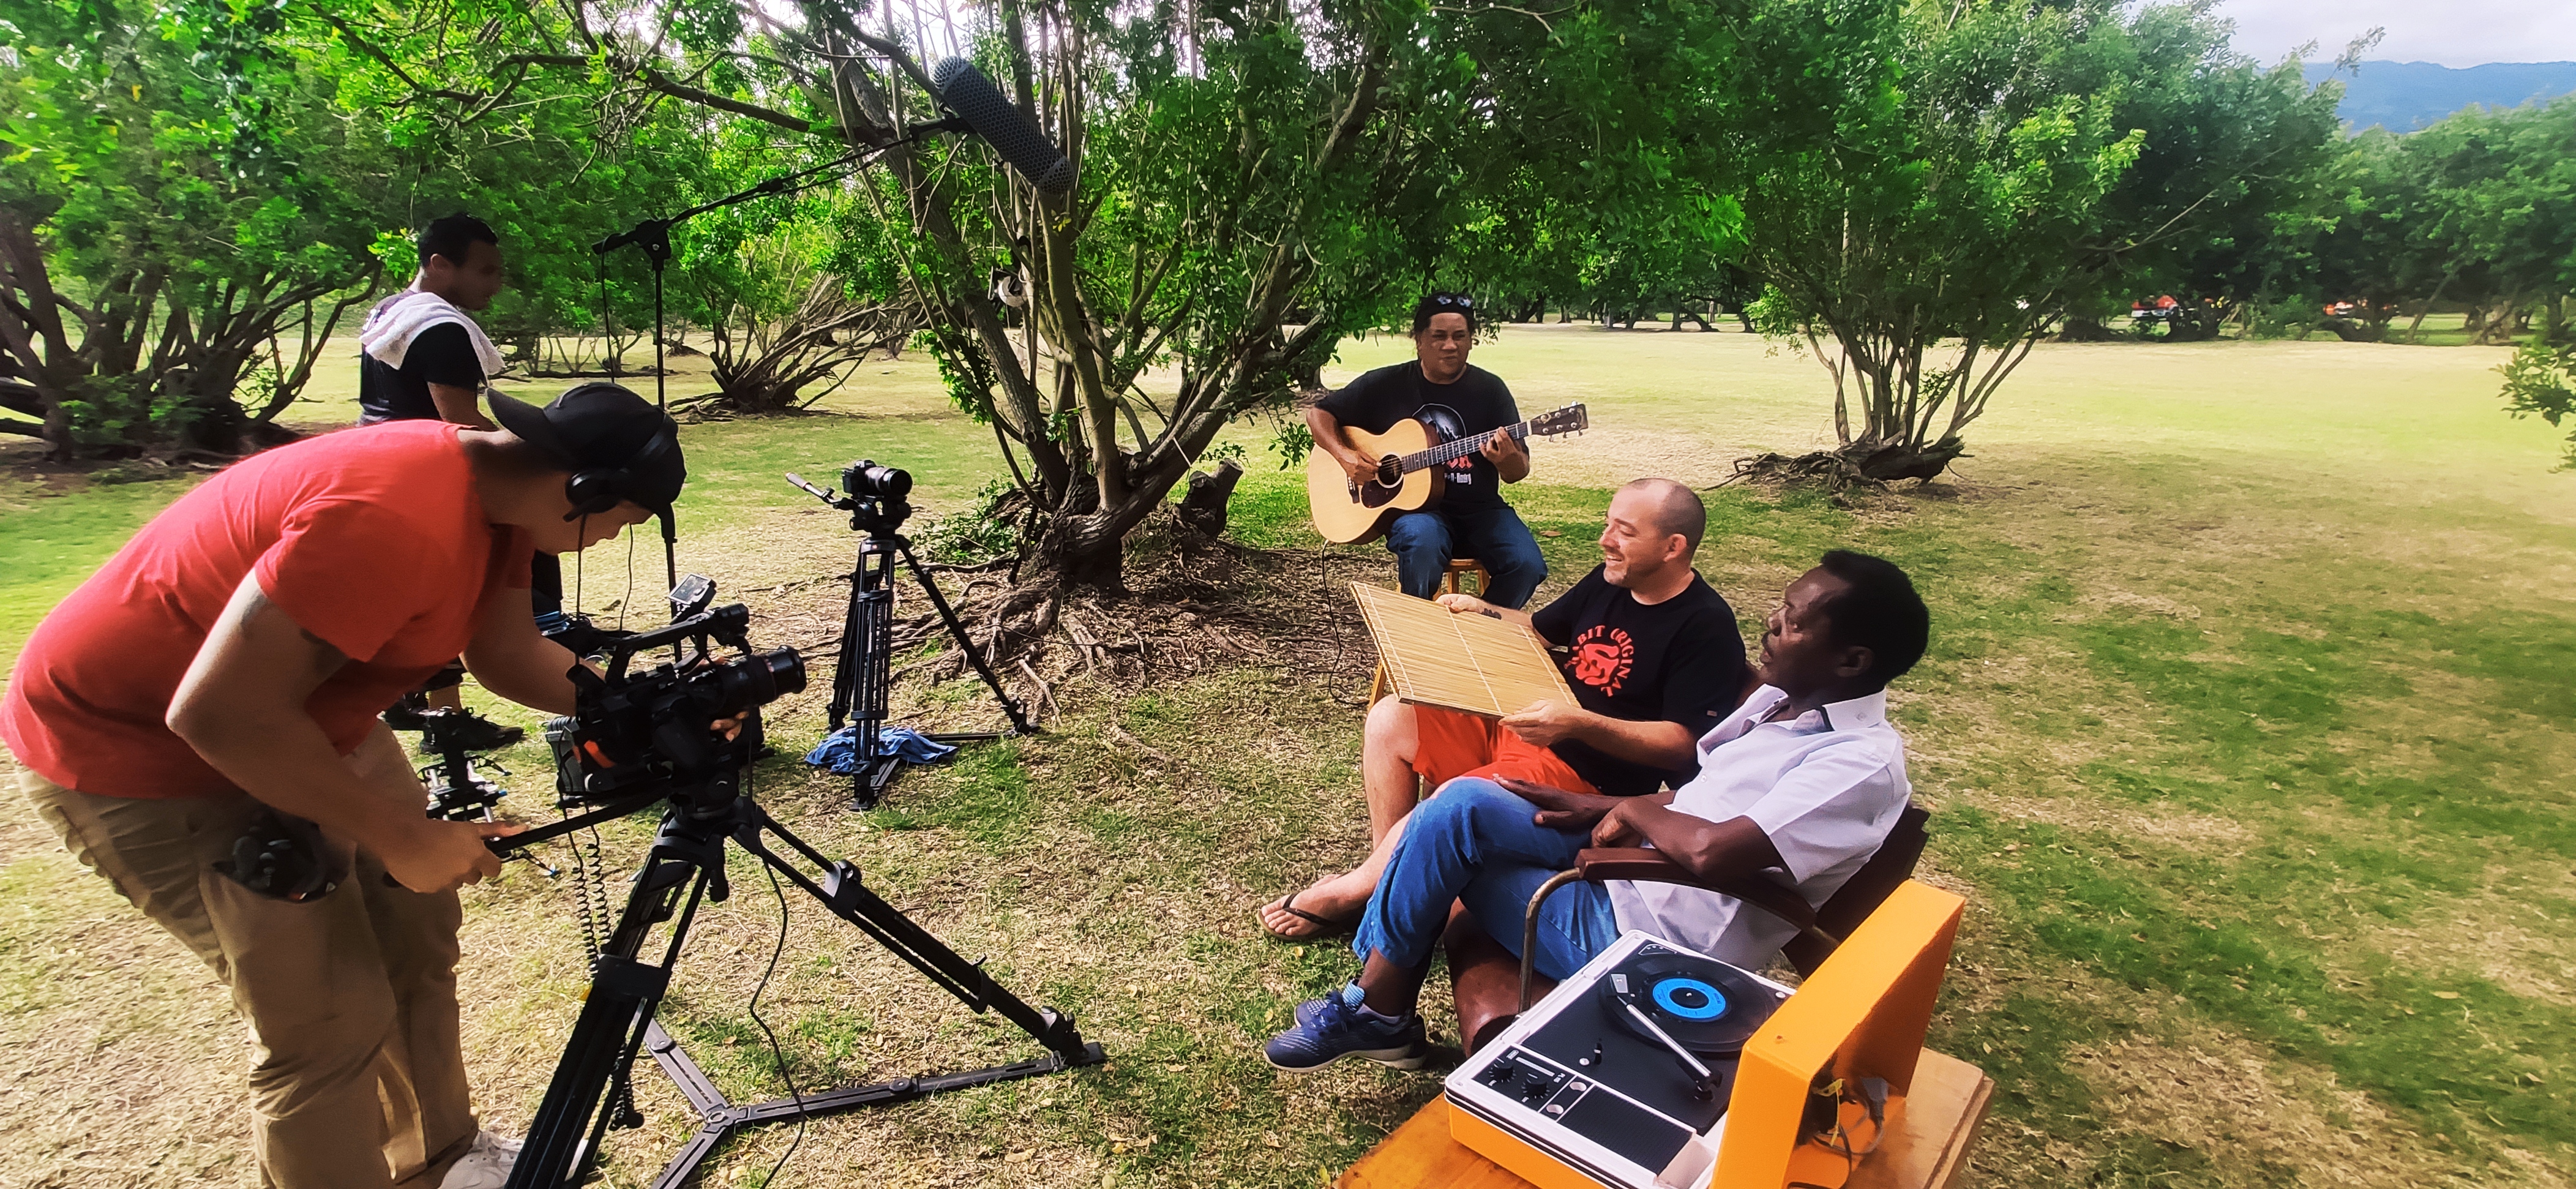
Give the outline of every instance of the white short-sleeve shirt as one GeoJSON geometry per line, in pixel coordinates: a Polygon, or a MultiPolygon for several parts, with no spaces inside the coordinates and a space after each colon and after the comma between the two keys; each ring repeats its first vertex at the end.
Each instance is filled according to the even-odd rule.
{"type": "MultiPolygon", "coordinates": [[[[1761,721],[1788,696],[1775,686],[1760,686],[1735,712],[1699,740],[1700,772],[1674,794],[1671,809],[1715,822],[1745,817],[1762,829],[1787,865],[1788,885],[1815,907],[1823,905],[1876,851],[1910,801],[1901,737],[1886,720],[1884,691],[1840,702],[1780,722],[1761,721]]],[[[1730,896],[1675,884],[1611,880],[1606,886],[1619,928],[1646,931],[1732,964],[1759,969],[1795,934],[1794,926],[1730,896]]]]}

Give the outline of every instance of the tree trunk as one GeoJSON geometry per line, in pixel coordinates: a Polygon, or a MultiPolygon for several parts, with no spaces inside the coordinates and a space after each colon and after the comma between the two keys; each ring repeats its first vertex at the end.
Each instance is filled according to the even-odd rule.
{"type": "Polygon", "coordinates": [[[9,354],[19,379],[31,388],[42,418],[38,436],[47,443],[49,456],[59,460],[69,456],[74,447],[69,403],[90,371],[89,362],[71,342],[62,317],[63,305],[51,283],[48,266],[31,226],[13,209],[0,205],[0,348],[9,354]]]}
{"type": "Polygon", "coordinates": [[[2456,267],[2444,275],[2430,296],[2426,298],[2414,317],[2407,332],[2405,342],[2410,345],[2415,344],[2422,324],[2451,282],[2457,274],[2456,267]]]}
{"type": "Polygon", "coordinates": [[[1964,454],[1964,443],[1955,436],[1927,445],[1858,443],[1845,451],[1862,475],[1882,482],[1904,479],[1928,480],[1939,475],[1964,454]]]}
{"type": "Polygon", "coordinates": [[[1174,512],[1179,521],[1212,541],[1221,536],[1228,519],[1230,497],[1244,472],[1240,464],[1230,458],[1220,463],[1214,473],[1194,472],[1188,476],[1186,493],[1174,512]]]}

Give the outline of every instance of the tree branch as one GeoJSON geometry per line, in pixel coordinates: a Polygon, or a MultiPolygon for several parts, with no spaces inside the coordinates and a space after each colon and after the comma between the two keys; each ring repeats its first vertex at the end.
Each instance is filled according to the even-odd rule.
{"type": "MultiPolygon", "coordinates": [[[[731,113],[809,135],[827,135],[846,139],[849,131],[835,124],[809,120],[686,84],[658,70],[638,64],[618,71],[652,91],[685,101],[731,113]]],[[[583,56],[558,54],[518,54],[504,57],[494,64],[496,68],[522,64],[576,67],[589,67],[593,60],[583,56]]]]}

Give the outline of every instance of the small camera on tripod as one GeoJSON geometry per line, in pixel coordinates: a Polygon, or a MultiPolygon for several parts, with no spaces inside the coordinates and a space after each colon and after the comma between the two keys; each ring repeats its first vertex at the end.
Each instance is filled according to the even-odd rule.
{"type": "Polygon", "coordinates": [[[895,535],[914,510],[907,500],[914,483],[909,472],[862,458],[842,468],[840,480],[842,495],[836,496],[792,473],[786,476],[792,485],[831,506],[851,513],[851,529],[876,535],[895,535]]]}
{"type": "Polygon", "coordinates": [[[791,648],[754,650],[747,641],[749,610],[739,603],[713,608],[714,583],[692,574],[671,591],[674,623],[648,632],[608,632],[579,619],[556,637],[580,654],[601,657],[602,672],[578,666],[571,673],[576,695],[576,713],[551,723],[546,735],[558,758],[558,797],[567,805],[603,801],[653,785],[667,787],[678,800],[703,787],[730,791],[737,774],[757,755],[763,741],[757,709],[806,687],[804,660],[791,648]],[[629,669],[640,653],[673,647],[676,659],[639,670],[629,669]],[[719,645],[737,655],[719,656],[719,645]]]}
{"type": "MultiPolygon", "coordinates": [[[[863,533],[854,567],[827,717],[833,733],[856,723],[852,809],[874,809],[901,763],[900,757],[888,751],[881,732],[890,706],[894,566],[899,562],[912,573],[966,660],[996,696],[1016,733],[1034,734],[1034,725],[1009,694],[899,530],[913,510],[907,500],[914,481],[907,472],[863,458],[841,469],[841,494],[830,493],[792,472],[784,476],[791,485],[831,507],[849,513],[851,530],[863,533]]],[[[948,743],[999,738],[991,732],[930,734],[933,742],[948,743]]]]}

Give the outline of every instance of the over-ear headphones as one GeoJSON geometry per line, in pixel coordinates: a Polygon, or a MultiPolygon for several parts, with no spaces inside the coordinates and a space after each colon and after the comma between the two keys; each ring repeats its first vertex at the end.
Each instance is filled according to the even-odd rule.
{"type": "Polygon", "coordinates": [[[565,482],[565,495],[573,509],[567,520],[582,516],[605,514],[629,497],[635,478],[632,472],[677,448],[668,426],[657,430],[626,462],[619,466],[587,468],[571,474],[565,482]]]}

